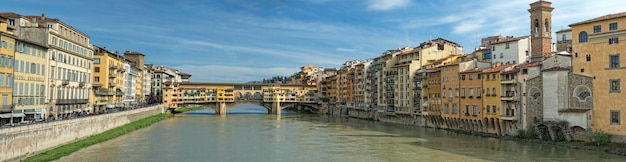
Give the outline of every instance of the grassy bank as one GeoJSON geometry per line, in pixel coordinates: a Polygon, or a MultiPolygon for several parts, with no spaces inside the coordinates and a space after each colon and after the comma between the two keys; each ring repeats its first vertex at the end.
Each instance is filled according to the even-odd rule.
{"type": "MultiPolygon", "coordinates": [[[[123,125],[104,132],[81,140],[68,144],[41,153],[23,160],[27,162],[34,161],[32,162],[49,161],[56,160],[61,158],[61,157],[69,155],[74,152],[97,143],[103,142],[117,137],[132,131],[142,128],[146,127],[152,124],[171,117],[174,115],[166,112],[166,114],[158,114],[123,125]]],[[[201,106],[190,107],[180,108],[174,111],[176,113],[180,113],[188,111],[199,110],[204,108],[201,106]]]]}
{"type": "Polygon", "coordinates": [[[200,106],[190,106],[192,107],[188,107],[178,108],[174,110],[174,114],[181,113],[189,111],[192,111],[204,109],[206,107],[200,106]]]}

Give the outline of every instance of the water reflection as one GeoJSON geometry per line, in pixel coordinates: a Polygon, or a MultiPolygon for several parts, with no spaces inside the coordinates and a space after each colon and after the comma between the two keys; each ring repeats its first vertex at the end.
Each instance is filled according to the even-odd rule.
{"type": "Polygon", "coordinates": [[[346,118],[329,117],[324,115],[305,115],[295,114],[269,115],[264,113],[247,115],[235,114],[221,116],[208,114],[179,116],[129,134],[82,150],[60,160],[61,161],[261,161],[296,161],[300,162],[317,161],[362,161],[367,162],[394,161],[550,161],[623,161],[623,157],[595,151],[576,150],[547,145],[509,141],[479,137],[426,128],[390,124],[346,118]]]}
{"type": "MultiPolygon", "coordinates": [[[[268,109],[258,105],[246,104],[242,104],[231,108],[226,111],[226,114],[268,114],[268,109]]],[[[214,109],[207,107],[207,108],[200,110],[193,111],[189,112],[184,113],[190,115],[206,115],[210,114],[213,115],[216,113],[214,109]]],[[[285,114],[289,113],[285,110],[281,110],[281,114],[285,114]]]]}

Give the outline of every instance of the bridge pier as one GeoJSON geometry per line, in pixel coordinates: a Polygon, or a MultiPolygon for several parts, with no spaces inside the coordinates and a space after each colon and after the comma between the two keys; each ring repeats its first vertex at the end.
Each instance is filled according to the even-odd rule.
{"type": "Polygon", "coordinates": [[[226,103],[222,102],[218,102],[215,110],[216,110],[216,114],[221,115],[226,115],[226,103]]]}
{"type": "Polygon", "coordinates": [[[268,114],[272,114],[279,115],[281,114],[282,107],[280,106],[280,102],[273,102],[268,114]]]}

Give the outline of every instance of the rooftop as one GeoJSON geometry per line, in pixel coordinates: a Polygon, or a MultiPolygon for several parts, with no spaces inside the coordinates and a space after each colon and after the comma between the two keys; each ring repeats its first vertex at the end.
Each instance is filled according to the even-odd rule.
{"type": "Polygon", "coordinates": [[[618,18],[622,17],[626,17],[626,12],[622,12],[620,13],[610,14],[587,20],[575,23],[569,25],[570,27],[572,26],[585,24],[595,22],[606,20],[618,18]]]}

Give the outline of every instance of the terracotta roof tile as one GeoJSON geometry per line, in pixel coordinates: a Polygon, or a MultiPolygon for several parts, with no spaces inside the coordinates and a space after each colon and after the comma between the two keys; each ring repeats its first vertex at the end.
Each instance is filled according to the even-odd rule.
{"type": "Polygon", "coordinates": [[[550,68],[546,69],[541,70],[543,71],[568,71],[571,69],[568,67],[561,67],[557,66],[555,67],[550,68]]]}
{"type": "Polygon", "coordinates": [[[575,23],[569,25],[570,27],[572,26],[584,24],[600,21],[605,20],[613,19],[615,18],[626,17],[626,12],[622,12],[620,13],[610,14],[587,20],[575,23]]]}
{"type": "Polygon", "coordinates": [[[514,66],[514,64],[507,64],[503,65],[496,67],[483,70],[483,74],[484,73],[498,72],[512,66],[514,66]]]}
{"type": "Polygon", "coordinates": [[[530,67],[539,66],[540,64],[540,62],[534,61],[535,62],[526,63],[518,65],[518,67],[530,67]]]}
{"type": "Polygon", "coordinates": [[[516,41],[526,38],[528,38],[531,36],[522,36],[518,37],[505,39],[500,40],[492,43],[492,45],[497,44],[516,41]]]}
{"type": "Polygon", "coordinates": [[[564,29],[557,31],[556,32],[556,33],[567,32],[569,32],[573,30],[570,28],[566,28],[568,29],[564,29]]]}
{"type": "Polygon", "coordinates": [[[502,72],[501,74],[512,74],[516,73],[520,71],[520,68],[514,68],[514,69],[507,71],[502,72]]]}

